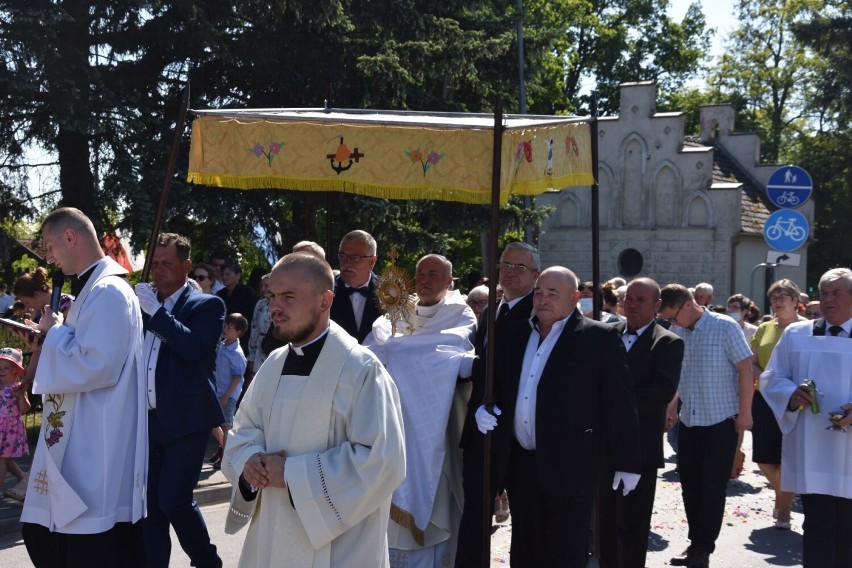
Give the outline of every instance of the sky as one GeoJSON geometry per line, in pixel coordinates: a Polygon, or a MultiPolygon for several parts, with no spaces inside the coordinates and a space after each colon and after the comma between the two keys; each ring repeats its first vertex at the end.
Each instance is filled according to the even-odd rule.
{"type": "MultiPolygon", "coordinates": [[[[701,4],[706,21],[707,27],[716,29],[711,48],[712,55],[717,56],[721,54],[726,36],[737,27],[737,20],[734,12],[735,0],[698,0],[701,4]]],[[[690,4],[697,0],[670,0],[669,15],[677,21],[681,21],[690,4]]]]}

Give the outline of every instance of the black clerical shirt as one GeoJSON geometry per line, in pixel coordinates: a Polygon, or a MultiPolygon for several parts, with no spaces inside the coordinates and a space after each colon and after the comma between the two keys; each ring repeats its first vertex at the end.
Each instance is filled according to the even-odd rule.
{"type": "MultiPolygon", "coordinates": [[[[281,375],[283,376],[289,375],[294,376],[309,376],[321,352],[323,346],[328,335],[328,329],[323,334],[311,342],[300,347],[290,345],[290,350],[284,363],[281,375]]],[[[242,496],[246,501],[250,501],[256,498],[257,493],[252,491],[251,487],[245,480],[242,474],[240,474],[239,483],[240,492],[242,496]]],[[[292,506],[293,504],[291,495],[290,500],[292,506]]]]}

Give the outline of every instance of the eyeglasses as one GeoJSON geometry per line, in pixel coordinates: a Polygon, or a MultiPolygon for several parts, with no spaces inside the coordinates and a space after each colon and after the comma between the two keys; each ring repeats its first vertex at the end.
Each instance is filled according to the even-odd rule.
{"type": "Polygon", "coordinates": [[[506,262],[498,263],[498,269],[502,272],[510,272],[523,273],[529,268],[522,264],[514,264],[506,262]]]}
{"type": "Polygon", "coordinates": [[[489,303],[487,299],[485,300],[469,300],[468,299],[467,304],[472,307],[475,306],[485,306],[489,303]]]}
{"type": "Polygon", "coordinates": [[[208,279],[209,277],[205,275],[201,274],[194,274],[193,277],[196,281],[201,282],[202,282],[208,279]]]}
{"type": "Polygon", "coordinates": [[[338,252],[338,259],[341,261],[349,260],[354,263],[358,263],[363,260],[372,258],[375,255],[367,255],[347,254],[342,252],[338,252]]]}
{"type": "Polygon", "coordinates": [[[672,317],[664,318],[670,323],[675,323],[679,315],[679,314],[687,302],[683,302],[672,317]]]}
{"type": "Polygon", "coordinates": [[[772,303],[783,303],[789,300],[790,300],[794,299],[790,296],[785,294],[777,294],[779,295],[774,295],[769,298],[771,304],[772,303]]]}

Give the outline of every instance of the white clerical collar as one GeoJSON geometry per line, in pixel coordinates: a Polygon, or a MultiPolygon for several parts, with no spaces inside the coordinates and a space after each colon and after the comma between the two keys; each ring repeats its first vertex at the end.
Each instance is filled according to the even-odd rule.
{"type": "Polygon", "coordinates": [[[330,328],[325,328],[327,329],[312,340],[299,346],[290,343],[289,346],[292,352],[299,356],[303,356],[304,354],[303,349],[308,346],[320,340],[325,337],[328,333],[330,328]]]}
{"type": "Polygon", "coordinates": [[[79,277],[87,273],[88,271],[93,270],[96,265],[106,257],[101,257],[93,263],[88,266],[83,270],[78,272],[77,276],[79,277]]]}

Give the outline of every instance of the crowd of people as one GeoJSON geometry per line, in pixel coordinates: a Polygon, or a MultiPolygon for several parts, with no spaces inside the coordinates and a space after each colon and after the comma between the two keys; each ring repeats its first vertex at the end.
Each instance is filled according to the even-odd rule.
{"type": "Polygon", "coordinates": [[[321,246],[302,240],[267,273],[254,273],[244,285],[241,265],[222,255],[193,265],[189,239],[174,233],[160,233],[151,261],[151,282],[129,286],[124,269],[103,254],[90,219],[74,208],[61,208],[48,215],[41,228],[48,262],[75,278],[72,292],[55,311],[50,307],[51,283],[42,267],[16,281],[14,296],[40,317],[26,321],[32,331],[19,333],[33,354],[26,370],[19,350],[1,349],[0,467],[21,479],[23,537],[34,566],[169,566],[172,530],[194,566],[223,566],[192,493],[205,458],[221,469],[233,485],[226,532],[247,529],[239,566],[474,567],[488,562],[483,542],[491,533],[491,513],[512,518],[511,566],[587,566],[593,509],[597,509],[601,567],[644,567],[659,467],[663,466],[666,431],[676,454],[691,545],[670,564],[707,567],[722,527],[727,481],[742,470],[742,434],[752,430],[754,459],[775,491],[774,528],[788,530],[793,497],[803,496],[805,567],[852,567],[852,436],[852,342],[840,341],[852,332],[852,270],[835,268],[822,276],[815,306],[786,278],[768,287],[772,313],[762,317],[755,303],[739,293],[715,306],[711,284],[661,286],[648,277],[609,280],[597,290],[565,266],[542,267],[536,248],[520,242],[507,244],[499,260],[496,305],[483,282],[472,282],[467,296],[456,290],[452,262],[438,253],[418,260],[411,303],[388,305],[400,290],[375,273],[378,243],[367,231],[353,230],[341,239],[334,272],[321,246]],[[28,449],[18,424],[30,389],[43,397],[44,420],[29,475],[12,461],[28,449]],[[212,432],[220,446],[213,456],[204,456],[212,432]]]}

